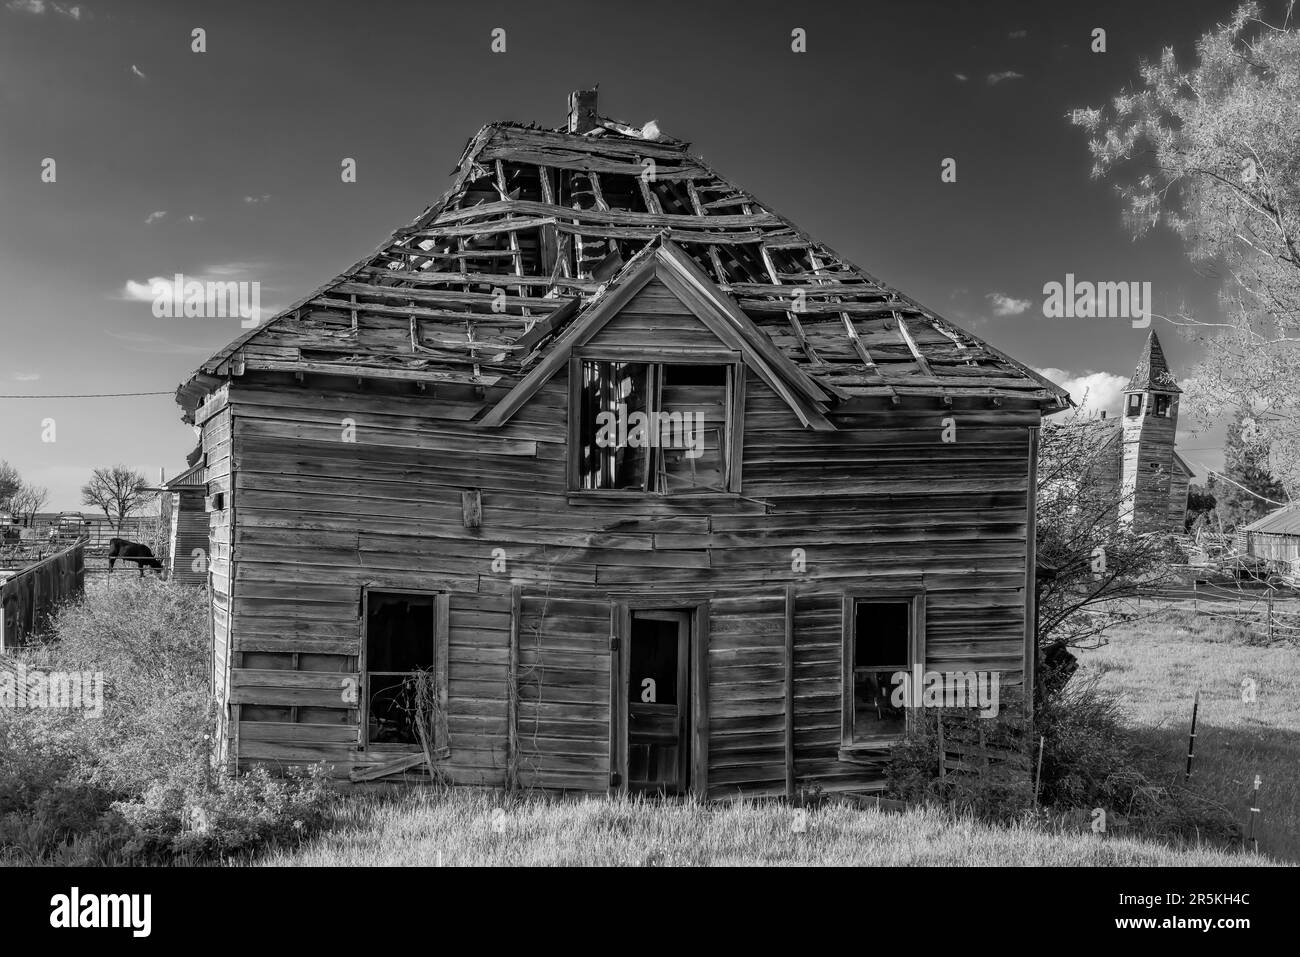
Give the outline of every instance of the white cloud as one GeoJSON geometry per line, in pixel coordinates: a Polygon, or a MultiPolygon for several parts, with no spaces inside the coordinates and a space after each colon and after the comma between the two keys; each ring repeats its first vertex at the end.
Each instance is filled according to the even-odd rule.
{"type": "Polygon", "coordinates": [[[954,73],[953,76],[960,82],[967,82],[968,78],[967,74],[959,73],[954,73]]]}
{"type": "Polygon", "coordinates": [[[168,213],[164,210],[158,210],[150,213],[146,219],[145,224],[151,224],[164,218],[168,213]]]}
{"type": "Polygon", "coordinates": [[[987,74],[987,81],[989,85],[994,85],[1007,80],[1013,80],[1023,78],[1024,75],[1012,70],[1005,71],[987,74]]]}
{"type": "Polygon", "coordinates": [[[1077,374],[1057,368],[1048,367],[1035,371],[1067,390],[1084,415],[1094,416],[1103,411],[1113,416],[1121,411],[1124,387],[1129,383],[1127,377],[1104,372],[1088,372],[1077,374]]]}
{"type": "Polygon", "coordinates": [[[39,373],[15,373],[14,378],[15,380],[23,382],[38,381],[41,377],[39,373]]]}
{"type": "Polygon", "coordinates": [[[46,8],[43,0],[11,0],[6,4],[6,8],[10,10],[38,15],[44,14],[46,8]]]}
{"type": "MultiPolygon", "coordinates": [[[[266,264],[257,262],[231,262],[211,265],[198,272],[181,274],[183,283],[196,282],[258,281],[259,288],[274,288],[262,285],[255,277],[267,271],[266,264]]],[[[172,298],[175,275],[166,277],[156,276],[141,282],[130,279],[126,280],[122,290],[115,298],[131,301],[152,302],[158,297],[172,298]]],[[[264,308],[263,315],[269,315],[264,308]]]]}
{"type": "Polygon", "coordinates": [[[257,204],[266,202],[271,199],[271,194],[262,194],[260,195],[252,195],[244,196],[242,201],[246,204],[257,204]]]}
{"type": "Polygon", "coordinates": [[[996,291],[986,294],[986,298],[992,303],[994,315],[1001,316],[1019,315],[1029,309],[1032,304],[1030,300],[1016,299],[996,291]]]}
{"type": "Polygon", "coordinates": [[[147,79],[146,75],[135,65],[133,63],[131,67],[131,72],[136,76],[142,79],[147,79]]]}
{"type": "Polygon", "coordinates": [[[1022,39],[1028,37],[1028,31],[1024,29],[1018,29],[1008,33],[1008,37],[1012,39],[1022,39]]]}
{"type": "Polygon", "coordinates": [[[186,220],[191,223],[198,223],[204,221],[204,217],[200,216],[196,214],[189,214],[186,216],[186,220]]]}

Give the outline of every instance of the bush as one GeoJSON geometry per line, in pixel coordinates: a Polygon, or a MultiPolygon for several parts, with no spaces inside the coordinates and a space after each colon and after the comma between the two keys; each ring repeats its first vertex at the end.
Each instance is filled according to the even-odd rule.
{"type": "MultiPolygon", "coordinates": [[[[212,721],[204,593],[148,579],[122,578],[94,584],[85,596],[61,608],[52,620],[52,640],[20,652],[28,669],[103,673],[103,712],[97,716],[76,710],[0,710],[0,860],[72,864],[194,862],[255,852],[258,848],[295,839],[318,828],[327,815],[327,788],[322,772],[278,782],[264,772],[211,782],[209,746],[212,721]]],[[[0,659],[0,668],[17,663],[0,659]]]]}
{"type": "Polygon", "coordinates": [[[151,787],[139,800],[116,803],[114,809],[134,832],[124,851],[132,859],[154,861],[176,857],[186,860],[206,860],[249,855],[271,847],[293,845],[320,830],[329,821],[332,792],[324,768],[320,766],[279,779],[260,768],[238,777],[223,779],[212,791],[195,791],[162,784],[151,787]]]}
{"type": "Polygon", "coordinates": [[[1006,823],[1022,818],[1032,806],[1032,780],[1015,757],[1025,752],[1024,718],[1019,715],[1017,703],[992,719],[949,709],[943,712],[921,709],[915,727],[900,744],[891,750],[888,772],[889,796],[916,804],[942,804],[985,821],[1006,823]],[[939,777],[939,735],[938,722],[942,721],[946,747],[959,742],[1006,754],[1007,761],[994,760],[981,772],[953,771],[939,777]]]}
{"type": "MultiPolygon", "coordinates": [[[[916,728],[891,753],[888,774],[890,795],[912,803],[940,803],[987,821],[1003,823],[1030,815],[1040,818],[1046,815],[1069,827],[1090,828],[1096,808],[1105,811],[1109,827],[1129,827],[1134,834],[1167,841],[1216,841],[1226,846],[1240,835],[1232,813],[1174,782],[1160,785],[1143,770],[1156,762],[1133,741],[1116,698],[1098,690],[1096,677],[1074,680],[1038,706],[1033,734],[1028,734],[1014,707],[1004,707],[1000,717],[983,722],[984,739],[989,750],[1021,750],[1029,760],[1029,774],[996,762],[983,773],[961,772],[939,778],[936,713],[923,711],[916,728]],[[1042,762],[1037,805],[1033,797],[1040,735],[1042,743],[1042,762]]],[[[961,722],[944,713],[945,736],[952,739],[961,722]]]]}

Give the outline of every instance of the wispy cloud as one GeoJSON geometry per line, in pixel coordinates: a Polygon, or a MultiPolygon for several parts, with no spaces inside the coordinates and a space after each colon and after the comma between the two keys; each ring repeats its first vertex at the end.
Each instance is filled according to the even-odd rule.
{"type": "Polygon", "coordinates": [[[1023,29],[1018,29],[1008,33],[1008,37],[1012,39],[1022,39],[1028,37],[1030,31],[1023,29]]]}
{"type": "Polygon", "coordinates": [[[11,11],[39,16],[44,14],[48,11],[52,11],[66,18],[77,21],[88,15],[86,9],[78,5],[67,6],[42,0],[10,0],[4,6],[11,11]]]}
{"type": "Polygon", "coordinates": [[[13,378],[18,381],[23,382],[38,381],[41,377],[40,373],[28,372],[14,373],[13,378]]]}
{"type": "Polygon", "coordinates": [[[145,220],[146,225],[152,224],[157,221],[161,220],[166,217],[168,211],[162,210],[158,210],[150,213],[145,220]]]}
{"type": "Polygon", "coordinates": [[[992,303],[994,315],[1001,316],[1019,315],[1028,310],[1032,304],[1031,300],[1014,298],[997,291],[986,294],[986,298],[992,303]]]}
{"type": "Polygon", "coordinates": [[[1024,75],[1012,70],[997,72],[988,74],[986,79],[989,85],[996,85],[1004,81],[1021,79],[1024,75]]]}
{"type": "Polygon", "coordinates": [[[132,64],[130,69],[133,74],[141,79],[147,79],[146,74],[141,71],[136,65],[132,64]]]}
{"type": "Polygon", "coordinates": [[[192,223],[196,223],[203,222],[205,218],[196,214],[189,214],[185,217],[188,222],[192,223]]]}
{"type": "Polygon", "coordinates": [[[256,195],[258,196],[248,195],[243,197],[243,202],[246,204],[255,204],[264,203],[272,199],[271,194],[256,195]]]}
{"type": "Polygon", "coordinates": [[[969,78],[966,74],[960,73],[954,73],[953,76],[960,82],[967,82],[969,78]]]}
{"type": "Polygon", "coordinates": [[[1125,377],[1105,372],[1092,372],[1076,373],[1053,367],[1037,369],[1039,373],[1067,390],[1075,402],[1079,404],[1084,415],[1095,415],[1103,411],[1116,414],[1121,410],[1124,389],[1128,381],[1125,377]]]}

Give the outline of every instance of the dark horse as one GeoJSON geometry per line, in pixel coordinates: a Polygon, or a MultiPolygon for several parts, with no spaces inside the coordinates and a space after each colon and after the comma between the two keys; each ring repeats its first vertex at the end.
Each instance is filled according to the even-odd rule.
{"type": "Polygon", "coordinates": [[[143,578],[146,567],[162,569],[162,563],[153,555],[151,550],[148,546],[119,538],[111,538],[109,542],[108,560],[110,574],[113,570],[116,560],[133,561],[139,565],[140,577],[143,578]]]}

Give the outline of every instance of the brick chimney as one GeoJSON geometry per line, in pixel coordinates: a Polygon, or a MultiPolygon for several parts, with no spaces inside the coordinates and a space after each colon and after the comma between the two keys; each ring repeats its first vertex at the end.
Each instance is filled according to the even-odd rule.
{"type": "Polygon", "coordinates": [[[597,90],[578,90],[570,93],[568,99],[568,130],[572,133],[583,134],[596,128],[597,90]]]}

